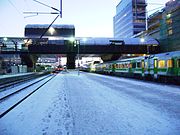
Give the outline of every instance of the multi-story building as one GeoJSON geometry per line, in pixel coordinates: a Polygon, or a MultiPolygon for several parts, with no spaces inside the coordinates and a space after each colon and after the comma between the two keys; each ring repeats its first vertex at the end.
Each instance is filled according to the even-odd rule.
{"type": "Polygon", "coordinates": [[[173,51],[180,50],[180,1],[178,0],[170,0],[170,1],[166,3],[165,11],[162,14],[162,18],[160,28],[160,41],[159,39],[161,46],[161,50],[164,51],[173,51]]]}
{"type": "Polygon", "coordinates": [[[160,11],[158,11],[154,13],[148,17],[148,28],[147,35],[155,38],[159,40],[162,52],[173,51],[180,50],[180,11],[180,1],[176,0],[169,0],[171,1],[167,2],[165,8],[164,8],[160,11]]]}
{"type": "Polygon", "coordinates": [[[131,37],[136,34],[142,31],[146,30],[146,1],[144,0],[121,0],[119,4],[116,7],[116,14],[113,19],[114,27],[114,37],[117,38],[127,37],[131,37]]]}
{"type": "Polygon", "coordinates": [[[145,32],[146,34],[148,32],[148,36],[150,36],[154,38],[159,39],[160,37],[160,27],[162,18],[162,14],[164,10],[164,7],[162,10],[158,11],[157,11],[149,16],[148,19],[148,31],[145,32]]]}

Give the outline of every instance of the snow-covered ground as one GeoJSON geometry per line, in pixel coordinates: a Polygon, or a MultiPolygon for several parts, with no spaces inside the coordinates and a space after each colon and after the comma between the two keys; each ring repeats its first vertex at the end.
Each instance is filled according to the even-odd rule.
{"type": "Polygon", "coordinates": [[[86,73],[82,73],[78,76],[77,72],[73,71],[67,73],[60,73],[49,82],[14,109],[0,119],[0,134],[5,135],[80,135],[180,135],[180,88],[177,86],[171,86],[140,81],[140,80],[127,79],[101,75],[86,73]]]}

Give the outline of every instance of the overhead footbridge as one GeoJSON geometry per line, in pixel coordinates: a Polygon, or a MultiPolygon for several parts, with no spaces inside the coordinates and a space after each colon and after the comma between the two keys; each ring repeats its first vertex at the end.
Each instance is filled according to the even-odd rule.
{"type": "Polygon", "coordinates": [[[76,53],[83,54],[145,54],[149,53],[150,54],[154,54],[159,52],[159,44],[157,40],[151,38],[147,39],[137,38],[122,38],[117,39],[111,38],[65,38],[61,40],[48,40],[48,44],[32,44],[28,46],[28,49],[29,53],[34,53],[34,54],[38,53],[43,54],[78,54],[76,53]]]}
{"type": "Polygon", "coordinates": [[[36,38],[25,37],[23,38],[11,38],[3,39],[5,38],[0,38],[0,53],[3,54],[13,54],[17,53],[22,54],[63,54],[67,57],[69,61],[74,61],[77,54],[80,56],[87,56],[91,55],[99,56],[110,55],[117,56],[115,59],[119,57],[122,54],[154,54],[159,53],[160,49],[158,41],[152,38],[144,38],[146,39],[140,38],[90,38],[92,37],[86,38],[79,37],[61,38],[55,38],[57,37],[49,38],[40,38],[42,39],[36,38]]]}

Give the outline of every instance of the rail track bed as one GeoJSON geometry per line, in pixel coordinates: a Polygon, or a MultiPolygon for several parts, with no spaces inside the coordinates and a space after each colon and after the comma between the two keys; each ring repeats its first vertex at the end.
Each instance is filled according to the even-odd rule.
{"type": "Polygon", "coordinates": [[[39,78],[30,82],[29,83],[20,85],[14,88],[11,88],[7,90],[3,91],[0,92],[0,118],[1,118],[6,115],[6,114],[12,110],[18,105],[34,93],[47,83],[57,75],[46,75],[46,76],[39,78]]]}

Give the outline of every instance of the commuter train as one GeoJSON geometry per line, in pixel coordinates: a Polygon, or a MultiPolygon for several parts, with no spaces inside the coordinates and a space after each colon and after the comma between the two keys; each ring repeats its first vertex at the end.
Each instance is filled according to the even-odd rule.
{"type": "Polygon", "coordinates": [[[151,79],[162,81],[172,81],[177,83],[180,84],[180,51],[176,51],[174,52],[169,52],[165,53],[157,54],[146,56],[136,57],[132,58],[124,59],[113,61],[97,64],[95,64],[95,71],[96,73],[109,74],[121,76],[132,77],[136,78],[151,79]]]}
{"type": "Polygon", "coordinates": [[[59,72],[64,70],[63,66],[61,65],[57,66],[52,72],[53,73],[59,73],[59,72]]]}

